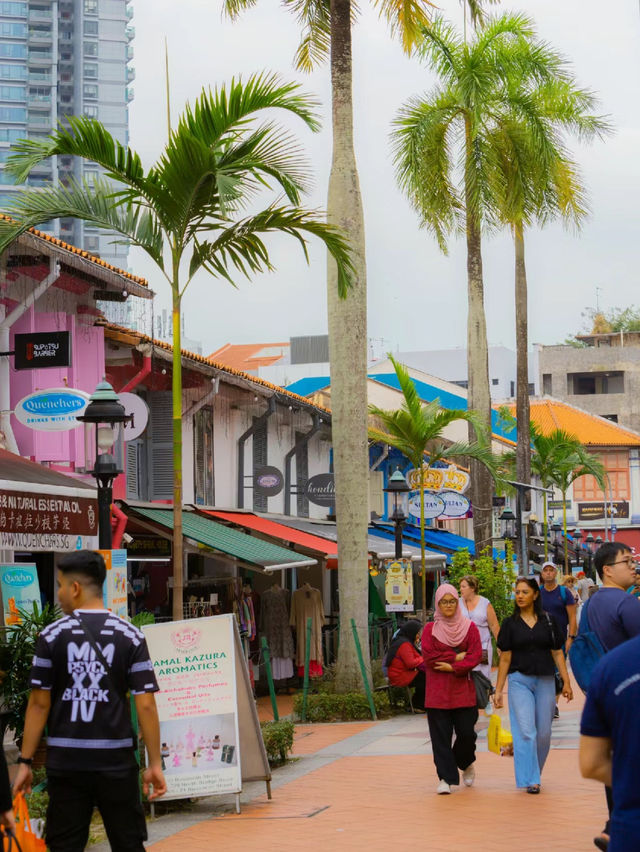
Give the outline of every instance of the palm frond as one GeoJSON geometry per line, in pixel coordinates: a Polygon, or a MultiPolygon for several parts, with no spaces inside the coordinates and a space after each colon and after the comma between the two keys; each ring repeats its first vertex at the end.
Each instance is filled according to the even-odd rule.
{"type": "Polygon", "coordinates": [[[429,0],[373,0],[373,5],[378,9],[380,14],[388,23],[392,36],[399,37],[405,54],[410,54],[421,38],[423,31],[430,28],[432,11],[438,7],[429,0]]]}
{"type": "Polygon", "coordinates": [[[298,69],[308,73],[324,61],[330,53],[330,0],[283,0],[283,5],[295,14],[302,31],[302,37],[296,52],[295,63],[298,69]]]}

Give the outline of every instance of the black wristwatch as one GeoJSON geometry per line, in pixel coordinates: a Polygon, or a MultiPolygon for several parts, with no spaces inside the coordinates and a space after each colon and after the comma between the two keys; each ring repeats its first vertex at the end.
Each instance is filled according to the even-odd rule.
{"type": "Polygon", "coordinates": [[[19,756],[16,762],[24,764],[28,766],[31,766],[33,762],[33,758],[26,758],[22,756],[19,756]]]}

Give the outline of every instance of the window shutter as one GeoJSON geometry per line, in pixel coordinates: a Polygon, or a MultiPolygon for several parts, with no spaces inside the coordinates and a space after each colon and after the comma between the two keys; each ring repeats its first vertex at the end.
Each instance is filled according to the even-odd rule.
{"type": "Polygon", "coordinates": [[[213,425],[213,411],[211,407],[205,406],[194,415],[193,426],[194,448],[194,502],[199,505],[214,505],[215,500],[214,483],[214,459],[213,442],[214,438],[213,425]]]}
{"type": "MultiPolygon", "coordinates": [[[[309,517],[309,502],[304,491],[309,477],[308,470],[308,442],[303,447],[298,449],[295,454],[296,475],[297,509],[297,515],[300,517],[309,517]]],[[[295,432],[295,439],[296,443],[304,437],[304,433],[300,432],[295,432]]]]}
{"type": "Polygon", "coordinates": [[[159,392],[150,394],[149,399],[151,434],[149,467],[150,475],[150,500],[171,500],[173,495],[173,441],[172,418],[172,392],[159,392]]]}
{"type": "Polygon", "coordinates": [[[126,494],[128,499],[141,499],[140,494],[139,453],[141,446],[139,442],[132,441],[126,444],[126,494]]]}
{"type": "MultiPolygon", "coordinates": [[[[252,453],[253,459],[253,477],[255,478],[257,469],[267,465],[267,452],[268,432],[267,421],[263,419],[256,429],[253,435],[252,453]]],[[[257,493],[254,486],[253,493],[253,510],[267,512],[267,497],[257,493]]],[[[253,418],[255,423],[257,418],[253,418]]]]}

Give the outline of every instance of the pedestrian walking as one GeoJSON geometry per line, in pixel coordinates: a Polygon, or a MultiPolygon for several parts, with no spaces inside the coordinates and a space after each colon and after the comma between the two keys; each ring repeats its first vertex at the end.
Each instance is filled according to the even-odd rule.
{"type": "Polygon", "coordinates": [[[112,850],[119,852],[143,852],[146,826],[139,790],[134,734],[131,724],[127,691],[132,694],[148,755],[148,766],[143,775],[143,790],[151,800],[167,792],[162,769],[158,715],[153,694],[158,688],[143,632],[104,609],[102,589],[106,574],[103,556],[93,551],[77,551],[60,560],[57,573],[58,599],[65,616],[45,628],[38,637],[30,679],[31,691],[27,708],[22,747],[13,791],[30,792],[32,780],[31,763],[37,746],[47,725],[47,772],[49,803],[47,813],[46,841],[50,852],[84,852],[94,805],[100,810],[112,850]]]}
{"type": "Polygon", "coordinates": [[[640,844],[640,789],[637,783],[637,769],[640,762],[640,729],[637,716],[640,703],[640,636],[620,645],[602,658],[593,671],[582,717],[579,756],[581,773],[584,777],[598,780],[611,789],[613,806],[607,833],[608,846],[602,843],[603,838],[596,838],[598,848],[616,852],[637,852],[640,844]]]}
{"type": "Polygon", "coordinates": [[[421,644],[423,657],[426,665],[426,690],[425,701],[434,761],[439,780],[437,794],[449,794],[452,786],[459,786],[461,769],[464,786],[471,786],[475,778],[475,749],[476,737],[475,726],[478,716],[476,692],[470,673],[480,662],[482,653],[479,631],[475,624],[463,614],[459,604],[459,595],[454,585],[441,584],[436,592],[434,621],[424,627],[421,644]]]}
{"type": "Polygon", "coordinates": [[[460,608],[463,615],[471,620],[478,628],[480,635],[482,650],[482,658],[475,670],[481,671],[487,678],[491,680],[492,658],[492,634],[496,641],[499,631],[499,623],[494,608],[489,599],[479,594],[479,586],[478,579],[472,575],[466,575],[460,581],[460,608]]]}
{"type": "MultiPolygon", "coordinates": [[[[540,588],[542,609],[554,618],[563,639],[563,652],[566,656],[573,640],[577,634],[577,608],[575,599],[570,591],[566,586],[557,584],[557,568],[553,562],[545,562],[542,567],[541,574],[542,584],[540,588]]],[[[556,698],[562,691],[562,682],[556,676],[555,687],[556,698]]],[[[557,701],[554,706],[554,718],[559,718],[559,711],[557,701]]]]}
{"type": "Polygon", "coordinates": [[[576,586],[581,602],[584,603],[589,597],[589,590],[595,585],[592,579],[586,576],[585,571],[579,571],[576,575],[577,581],[576,586]]]}
{"type": "MultiPolygon", "coordinates": [[[[590,630],[595,633],[605,651],[610,651],[632,638],[640,635],[640,601],[634,596],[627,593],[627,589],[634,583],[636,574],[636,562],[628,545],[616,541],[603,543],[594,555],[594,564],[602,584],[599,588],[598,594],[589,599],[587,606],[588,622],[590,630]]],[[[609,817],[601,834],[594,838],[594,844],[600,849],[605,851],[608,847],[611,825],[611,815],[614,809],[611,785],[605,784],[605,790],[609,817]]]]}
{"type": "Polygon", "coordinates": [[[564,638],[553,616],[543,611],[540,588],[534,578],[520,577],[516,580],[514,613],[501,624],[497,645],[501,652],[494,701],[495,709],[503,708],[503,695],[505,683],[508,677],[509,714],[513,739],[515,779],[517,787],[526,789],[527,793],[536,794],[540,793],[541,775],[549,751],[555,703],[555,671],[557,666],[563,679],[562,693],[569,702],[573,697],[565,660],[562,650],[564,638]]]}
{"type": "Polygon", "coordinates": [[[384,665],[386,669],[389,685],[397,687],[412,687],[414,691],[411,701],[413,709],[418,709],[423,713],[425,705],[425,663],[415,644],[418,636],[423,627],[421,622],[412,619],[403,623],[395,635],[385,656],[384,665]]]}
{"type": "Polygon", "coordinates": [[[562,584],[567,590],[571,595],[576,606],[579,607],[581,602],[580,596],[577,587],[577,578],[570,574],[568,575],[564,575],[562,582],[562,584]]]}

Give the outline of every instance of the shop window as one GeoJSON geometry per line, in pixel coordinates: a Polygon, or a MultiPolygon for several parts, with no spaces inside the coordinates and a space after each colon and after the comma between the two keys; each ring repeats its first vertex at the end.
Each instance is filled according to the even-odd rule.
{"type": "Polygon", "coordinates": [[[211,407],[205,405],[193,416],[194,460],[194,502],[199,505],[214,505],[215,501],[214,478],[214,444],[213,411],[211,407]]]}

